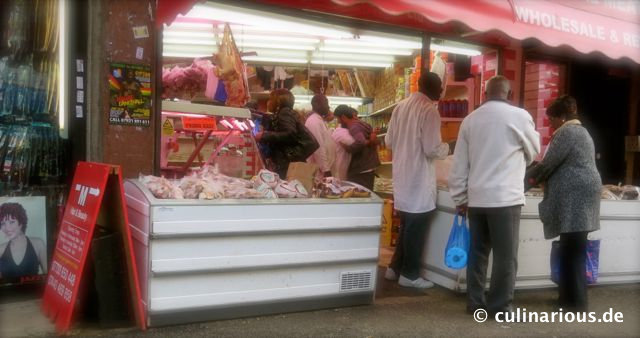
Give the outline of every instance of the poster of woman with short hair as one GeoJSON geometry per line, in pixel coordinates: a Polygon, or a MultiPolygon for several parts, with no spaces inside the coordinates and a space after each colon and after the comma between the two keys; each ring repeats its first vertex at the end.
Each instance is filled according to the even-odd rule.
{"type": "Polygon", "coordinates": [[[47,274],[47,270],[46,217],[45,196],[35,197],[0,197],[0,284],[20,284],[30,281],[39,280],[38,276],[47,274]]]}

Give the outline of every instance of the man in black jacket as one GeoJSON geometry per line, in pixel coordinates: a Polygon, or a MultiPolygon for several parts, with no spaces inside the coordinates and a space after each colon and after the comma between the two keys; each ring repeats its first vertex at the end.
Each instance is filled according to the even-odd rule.
{"type": "Polygon", "coordinates": [[[359,184],[373,191],[375,171],[380,164],[376,147],[377,141],[377,137],[370,125],[358,119],[356,110],[346,105],[340,105],[334,110],[334,115],[340,122],[343,127],[348,129],[355,141],[352,145],[345,148],[352,156],[347,175],[349,181],[359,184]]]}

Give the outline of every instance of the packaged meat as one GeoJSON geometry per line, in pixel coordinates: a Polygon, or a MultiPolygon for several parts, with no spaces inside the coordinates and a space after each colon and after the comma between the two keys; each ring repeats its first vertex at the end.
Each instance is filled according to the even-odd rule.
{"type": "Polygon", "coordinates": [[[310,196],[300,181],[296,180],[290,181],[281,181],[274,190],[279,197],[284,198],[305,198],[310,196]]]}
{"type": "Polygon", "coordinates": [[[294,198],[296,197],[296,193],[295,188],[285,181],[277,185],[277,186],[274,190],[278,196],[278,197],[283,198],[294,198]]]}
{"type": "Polygon", "coordinates": [[[281,181],[278,174],[275,173],[265,169],[262,169],[258,174],[254,182],[254,187],[256,187],[260,185],[261,184],[265,184],[270,188],[275,189],[281,181]]]}
{"type": "Polygon", "coordinates": [[[310,197],[310,194],[301,182],[297,180],[291,180],[293,181],[289,181],[289,182],[294,188],[296,192],[296,198],[305,198],[310,197]]]}
{"type": "Polygon", "coordinates": [[[602,190],[601,195],[601,199],[612,200],[620,200],[620,197],[612,192],[612,191],[605,187],[603,187],[602,190]]]}
{"type": "Polygon", "coordinates": [[[630,185],[626,185],[622,187],[621,199],[624,200],[636,200],[640,199],[640,187],[630,185]]]}
{"type": "Polygon", "coordinates": [[[265,183],[260,183],[256,188],[256,190],[260,193],[261,193],[264,198],[272,199],[277,198],[279,197],[277,193],[265,183]]]}
{"type": "Polygon", "coordinates": [[[184,177],[180,182],[180,188],[183,192],[185,198],[196,199],[205,199],[209,200],[214,199],[221,199],[225,197],[223,185],[219,182],[205,178],[200,178],[195,175],[184,177]]]}
{"type": "Polygon", "coordinates": [[[139,181],[145,185],[156,198],[165,199],[183,199],[184,197],[182,190],[177,186],[176,186],[170,181],[163,177],[158,177],[150,175],[139,175],[139,181]]]}

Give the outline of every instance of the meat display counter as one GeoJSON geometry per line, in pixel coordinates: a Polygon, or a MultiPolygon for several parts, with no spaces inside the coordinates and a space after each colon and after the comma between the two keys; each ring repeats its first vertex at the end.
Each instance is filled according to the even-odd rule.
{"type": "Polygon", "coordinates": [[[379,248],[382,205],[383,201],[374,195],[369,198],[327,199],[314,198],[286,199],[240,199],[200,200],[156,199],[139,180],[127,180],[124,185],[131,230],[148,325],[155,326],[199,321],[373,303],[374,296],[379,248]]]}
{"type": "MultiPolygon", "coordinates": [[[[600,230],[590,233],[588,238],[592,240],[600,239],[599,266],[599,276],[596,284],[615,284],[640,282],[640,200],[602,200],[600,214],[600,230]]],[[[538,205],[543,198],[527,196],[525,205],[522,209],[520,227],[520,240],[518,254],[518,268],[516,280],[516,288],[520,289],[554,287],[555,285],[550,278],[550,256],[552,241],[544,238],[543,225],[539,218],[538,205]]],[[[455,213],[455,205],[448,191],[440,189],[438,190],[436,215],[428,231],[428,236],[423,253],[421,275],[437,284],[450,289],[462,292],[466,291],[466,269],[454,270],[447,268],[444,263],[444,252],[455,213]]],[[[488,280],[490,275],[492,255],[489,259],[488,280]]]]}

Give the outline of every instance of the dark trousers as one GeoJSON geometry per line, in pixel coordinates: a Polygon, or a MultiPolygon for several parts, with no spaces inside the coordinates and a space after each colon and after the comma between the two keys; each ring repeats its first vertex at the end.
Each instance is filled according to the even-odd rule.
{"type": "Polygon", "coordinates": [[[512,207],[488,208],[469,208],[468,214],[469,218],[471,242],[467,271],[467,287],[468,309],[484,308],[491,312],[510,311],[512,306],[517,268],[517,256],[519,240],[519,230],[521,206],[510,206],[512,207]],[[489,254],[493,249],[493,264],[489,292],[485,297],[486,274],[489,254]]]}
{"type": "Polygon", "coordinates": [[[359,184],[360,185],[372,191],[373,191],[374,183],[375,173],[376,172],[373,171],[369,172],[356,174],[352,174],[348,175],[348,181],[359,184]]]}
{"type": "Polygon", "coordinates": [[[569,233],[562,233],[560,236],[560,267],[559,294],[559,305],[566,310],[586,311],[587,305],[586,257],[587,243],[587,232],[573,232],[569,233]]]}
{"type": "Polygon", "coordinates": [[[401,222],[401,227],[395,251],[390,266],[395,272],[411,280],[414,280],[420,277],[420,266],[426,239],[426,232],[436,210],[424,213],[414,213],[400,212],[401,222]]]}

